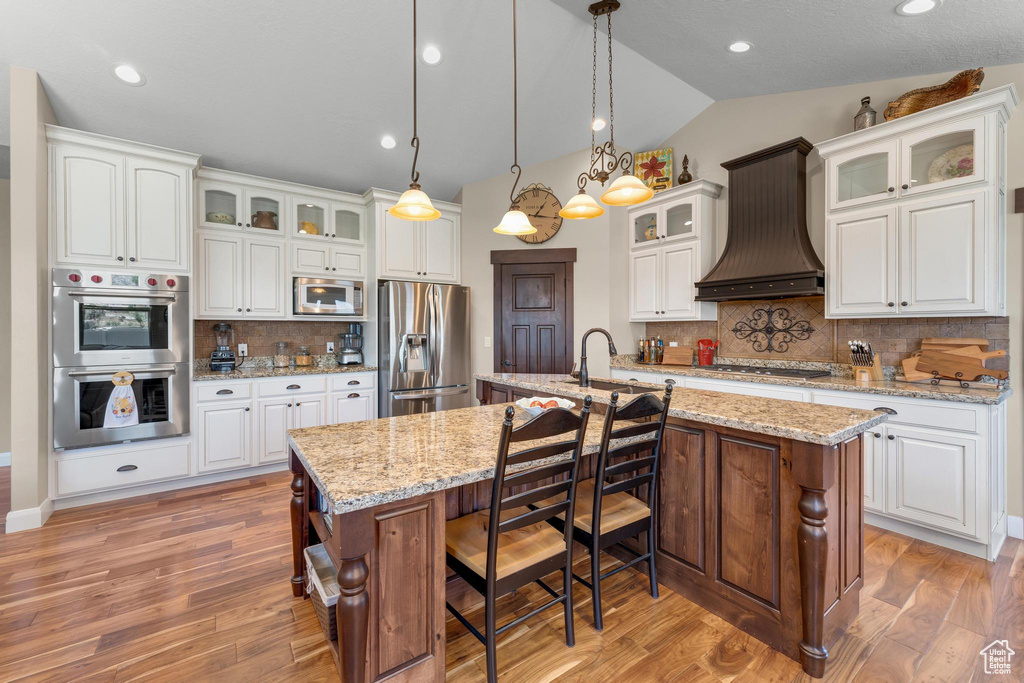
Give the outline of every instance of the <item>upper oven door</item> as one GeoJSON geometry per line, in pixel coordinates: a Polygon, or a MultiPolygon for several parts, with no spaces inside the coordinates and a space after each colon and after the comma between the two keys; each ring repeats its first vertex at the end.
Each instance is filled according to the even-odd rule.
{"type": "Polygon", "coordinates": [[[296,277],[293,281],[294,300],[293,313],[303,315],[363,316],[363,282],[296,277]]]}
{"type": "Polygon", "coordinates": [[[187,362],[189,358],[189,292],[153,291],[145,292],[63,287],[54,287],[53,292],[53,350],[55,367],[77,367],[98,365],[187,362]]]}

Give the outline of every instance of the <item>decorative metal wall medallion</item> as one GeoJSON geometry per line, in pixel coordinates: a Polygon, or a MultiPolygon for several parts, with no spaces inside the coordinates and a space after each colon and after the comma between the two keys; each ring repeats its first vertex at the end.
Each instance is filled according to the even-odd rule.
{"type": "Polygon", "coordinates": [[[748,341],[755,352],[772,353],[784,353],[788,350],[790,342],[809,339],[814,330],[809,321],[794,319],[788,308],[768,306],[756,308],[743,320],[736,323],[732,330],[736,338],[748,341]]]}

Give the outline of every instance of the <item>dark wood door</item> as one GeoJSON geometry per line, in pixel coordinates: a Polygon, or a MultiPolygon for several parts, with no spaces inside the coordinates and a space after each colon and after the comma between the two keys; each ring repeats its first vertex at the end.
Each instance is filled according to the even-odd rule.
{"type": "Polygon", "coordinates": [[[564,261],[544,261],[543,251],[535,251],[537,262],[495,263],[495,371],[521,373],[568,373],[572,365],[572,263],[564,261]]]}

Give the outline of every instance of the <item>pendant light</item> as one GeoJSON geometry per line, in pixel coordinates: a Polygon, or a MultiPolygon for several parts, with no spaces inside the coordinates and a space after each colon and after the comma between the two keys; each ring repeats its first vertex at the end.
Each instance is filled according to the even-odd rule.
{"type": "Polygon", "coordinates": [[[517,174],[510,193],[510,209],[504,215],[500,223],[492,230],[496,233],[506,235],[523,235],[536,233],[537,229],[531,224],[525,213],[521,211],[517,202],[516,188],[521,177],[522,170],[518,162],[518,106],[517,83],[517,45],[516,22],[516,0],[512,0],[513,14],[513,78],[514,158],[510,171],[517,174]]]}
{"type": "Polygon", "coordinates": [[[401,219],[415,221],[427,221],[436,219],[440,217],[440,213],[432,204],[427,194],[423,192],[418,182],[419,174],[416,169],[420,144],[417,125],[417,0],[413,0],[413,136],[411,142],[414,152],[410,186],[401,196],[397,204],[388,210],[389,214],[401,219]]]}
{"type": "Polygon", "coordinates": [[[585,192],[588,181],[598,181],[603,186],[615,170],[622,168],[622,176],[616,179],[600,197],[605,204],[616,206],[629,206],[639,204],[651,198],[655,192],[630,173],[634,155],[628,151],[618,154],[614,142],[614,112],[611,14],[621,6],[617,0],[600,0],[588,8],[593,17],[592,111],[591,126],[591,161],[589,170],[579,175],[578,182],[579,192],[559,213],[563,218],[572,219],[594,218],[603,214],[605,210],[585,192]],[[600,146],[596,145],[593,123],[596,119],[596,81],[597,66],[598,16],[607,15],[609,83],[609,140],[600,146]]]}

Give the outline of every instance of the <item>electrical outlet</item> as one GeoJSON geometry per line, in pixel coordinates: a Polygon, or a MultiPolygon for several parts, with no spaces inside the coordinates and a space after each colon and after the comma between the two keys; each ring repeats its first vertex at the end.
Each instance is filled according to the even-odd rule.
{"type": "Polygon", "coordinates": [[[670,341],[669,344],[670,347],[678,347],[678,342],[674,341],[670,341]]]}
{"type": "Polygon", "coordinates": [[[491,346],[491,337],[485,335],[484,340],[484,347],[486,348],[490,348],[491,346]]]}
{"type": "Polygon", "coordinates": [[[247,357],[248,353],[247,344],[245,343],[238,343],[238,357],[247,357]]]}
{"type": "Polygon", "coordinates": [[[335,343],[332,341],[328,341],[326,344],[328,354],[333,354],[335,351],[335,343]]]}

